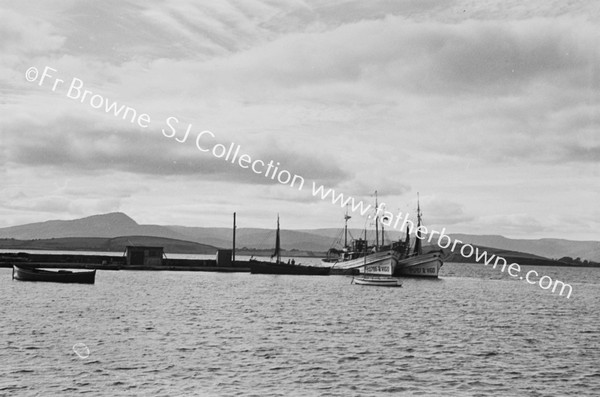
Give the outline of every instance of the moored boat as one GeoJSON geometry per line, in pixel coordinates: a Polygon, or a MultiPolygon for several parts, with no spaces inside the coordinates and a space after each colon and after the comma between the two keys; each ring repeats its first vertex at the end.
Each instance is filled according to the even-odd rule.
{"type": "Polygon", "coordinates": [[[386,275],[391,276],[394,272],[394,265],[395,259],[392,251],[382,251],[366,255],[359,258],[335,263],[333,268],[343,270],[354,269],[358,269],[360,273],[379,275],[386,275]]]}
{"type": "Polygon", "coordinates": [[[439,274],[439,271],[443,263],[441,256],[442,252],[430,252],[432,253],[423,254],[410,257],[403,259],[397,260],[394,276],[405,276],[428,277],[433,277],[437,278],[439,274]]]}
{"type": "Polygon", "coordinates": [[[417,210],[417,223],[415,245],[412,253],[410,253],[409,246],[409,234],[408,229],[405,245],[407,252],[398,251],[394,254],[395,264],[394,276],[432,277],[437,278],[441,267],[443,263],[441,250],[424,253],[422,247],[420,229],[422,222],[422,215],[418,201],[417,210]]]}
{"type": "Polygon", "coordinates": [[[276,240],[275,251],[272,256],[276,258],[274,262],[259,261],[251,259],[249,263],[250,267],[250,272],[253,274],[273,274],[296,275],[330,275],[331,266],[311,266],[296,264],[294,259],[287,263],[281,262],[280,250],[280,230],[279,217],[278,215],[277,222],[276,240]]]}
{"type": "Polygon", "coordinates": [[[75,283],[94,284],[95,278],[96,270],[88,271],[75,272],[63,270],[54,271],[44,270],[36,268],[30,268],[13,265],[13,279],[24,281],[37,281],[48,282],[71,283],[75,283]]]}
{"type": "MultiPolygon", "coordinates": [[[[346,208],[344,231],[344,247],[340,250],[334,250],[339,253],[337,258],[333,259],[329,257],[322,262],[333,263],[332,272],[349,272],[354,271],[364,275],[387,276],[392,276],[394,272],[396,260],[395,252],[398,248],[398,243],[393,243],[388,246],[385,245],[385,236],[382,222],[381,227],[381,245],[379,238],[379,216],[377,212],[374,217],[375,225],[375,238],[374,245],[369,245],[367,238],[367,231],[365,226],[364,238],[353,239],[352,243],[348,245],[348,220],[351,219],[346,208]]],[[[379,208],[377,200],[377,190],[375,193],[375,208],[379,208]]]]}
{"type": "Polygon", "coordinates": [[[309,266],[298,264],[289,264],[281,262],[275,263],[252,260],[249,262],[251,274],[274,274],[297,275],[321,275],[325,276],[330,274],[330,267],[309,266]]]}
{"type": "Polygon", "coordinates": [[[321,259],[322,265],[329,265],[347,261],[365,256],[367,254],[368,242],[360,238],[352,240],[350,245],[348,241],[348,220],[352,218],[352,217],[348,215],[348,210],[346,207],[346,212],[344,218],[345,223],[343,231],[344,240],[341,249],[331,247],[328,251],[326,258],[321,259]]]}

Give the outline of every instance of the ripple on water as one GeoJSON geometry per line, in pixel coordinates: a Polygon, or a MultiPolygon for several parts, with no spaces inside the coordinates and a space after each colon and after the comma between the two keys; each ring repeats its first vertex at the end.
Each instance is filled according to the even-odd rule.
{"type": "Polygon", "coordinates": [[[579,269],[558,279],[573,280],[579,298],[567,300],[525,284],[504,279],[491,281],[487,269],[477,268],[467,274],[463,265],[452,267],[453,276],[437,281],[407,279],[401,289],[360,288],[349,284],[345,277],[299,277],[167,272],[103,272],[94,288],[10,282],[10,270],[0,274],[0,299],[11,314],[11,327],[1,327],[0,335],[6,346],[0,352],[0,392],[39,395],[79,394],[110,395],[123,391],[137,395],[328,395],[332,396],[394,394],[421,395],[559,395],[570,396],[599,395],[600,320],[596,314],[600,275],[597,269],[579,269]],[[77,359],[71,348],[81,340],[92,349],[89,359],[77,359]]]}

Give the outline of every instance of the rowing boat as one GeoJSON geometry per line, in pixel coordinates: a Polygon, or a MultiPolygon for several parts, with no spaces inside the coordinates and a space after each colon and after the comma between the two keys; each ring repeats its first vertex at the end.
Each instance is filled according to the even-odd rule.
{"type": "Polygon", "coordinates": [[[37,281],[48,282],[71,283],[77,283],[94,284],[96,270],[88,271],[75,272],[64,270],[52,271],[35,268],[30,268],[13,265],[13,279],[24,281],[37,281]]]}
{"type": "Polygon", "coordinates": [[[401,281],[397,278],[385,277],[378,277],[362,276],[360,277],[354,277],[352,281],[353,284],[361,285],[378,286],[397,287],[401,287],[402,285],[401,281]]]}

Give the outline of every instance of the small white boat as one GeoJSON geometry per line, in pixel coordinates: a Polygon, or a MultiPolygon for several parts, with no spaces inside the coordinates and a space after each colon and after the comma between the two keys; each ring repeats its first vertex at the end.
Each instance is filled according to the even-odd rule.
{"type": "Polygon", "coordinates": [[[379,277],[362,276],[358,277],[353,277],[352,284],[363,285],[375,286],[398,287],[402,286],[400,279],[388,277],[379,277]]]}

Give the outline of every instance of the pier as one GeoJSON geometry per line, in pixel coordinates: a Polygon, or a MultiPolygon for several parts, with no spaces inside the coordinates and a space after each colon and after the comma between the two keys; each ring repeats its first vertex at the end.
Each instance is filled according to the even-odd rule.
{"type": "Polygon", "coordinates": [[[15,264],[29,267],[73,269],[120,270],[188,271],[233,272],[250,272],[249,261],[231,260],[231,255],[229,260],[224,259],[228,253],[219,251],[214,259],[173,259],[164,257],[161,247],[133,247],[126,251],[125,255],[120,256],[110,255],[57,254],[38,253],[0,253],[0,267],[10,268],[15,264]],[[160,249],[161,256],[156,257],[157,249],[160,249]]]}

